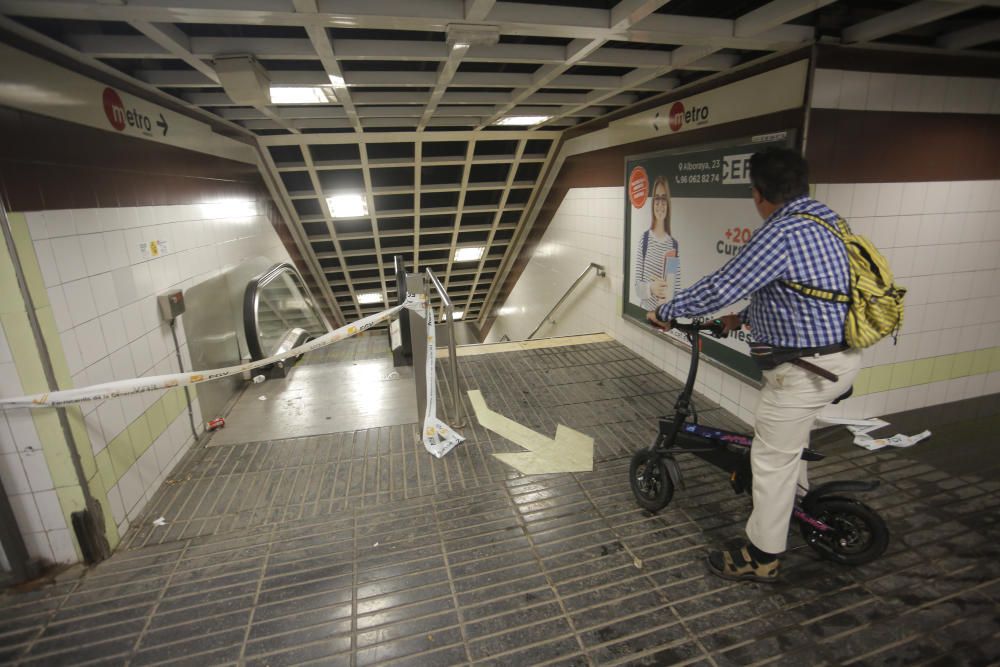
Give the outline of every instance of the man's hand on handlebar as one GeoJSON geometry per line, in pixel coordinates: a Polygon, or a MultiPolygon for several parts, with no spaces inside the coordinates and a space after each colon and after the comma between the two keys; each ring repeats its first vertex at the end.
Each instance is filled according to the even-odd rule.
{"type": "Polygon", "coordinates": [[[731,332],[741,329],[743,325],[739,315],[735,314],[729,314],[719,318],[723,325],[723,332],[726,336],[731,332]]]}
{"type": "Polygon", "coordinates": [[[669,331],[671,328],[671,323],[662,321],[657,318],[657,313],[655,310],[646,312],[646,320],[653,326],[664,331],[669,331]]]}
{"type": "Polygon", "coordinates": [[[697,319],[689,323],[676,320],[666,321],[659,320],[656,311],[647,311],[646,316],[647,321],[654,327],[664,331],[675,329],[690,334],[696,334],[700,332],[706,332],[717,338],[725,338],[729,332],[741,328],[742,323],[738,315],[729,315],[709,321],[697,319]]]}

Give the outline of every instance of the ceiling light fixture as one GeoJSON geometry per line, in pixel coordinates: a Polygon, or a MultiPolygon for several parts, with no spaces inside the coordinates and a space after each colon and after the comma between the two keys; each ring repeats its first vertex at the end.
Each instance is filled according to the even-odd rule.
{"type": "Polygon", "coordinates": [[[498,26],[473,24],[448,24],[446,28],[446,42],[456,48],[475,46],[492,46],[498,44],[500,35],[498,26]]]}
{"type": "Polygon", "coordinates": [[[452,319],[455,320],[459,320],[463,318],[464,316],[464,311],[460,310],[461,311],[453,311],[452,314],[452,319]]]}
{"type": "Polygon", "coordinates": [[[283,86],[270,86],[270,99],[272,104],[325,104],[330,102],[332,97],[332,92],[325,87],[283,86]]]}
{"type": "Polygon", "coordinates": [[[365,293],[359,293],[357,296],[359,304],[374,304],[383,302],[383,297],[381,293],[377,292],[367,292],[365,293]]]}
{"type": "Polygon", "coordinates": [[[533,126],[549,120],[553,117],[551,116],[507,116],[496,121],[494,125],[507,126],[533,126]]]}
{"type": "Polygon", "coordinates": [[[332,86],[341,88],[346,86],[345,79],[341,76],[333,75],[329,75],[329,79],[332,86]]]}
{"type": "Polygon", "coordinates": [[[271,82],[268,73],[253,55],[246,54],[231,54],[233,55],[216,56],[213,61],[215,69],[225,93],[233,103],[242,106],[265,106],[271,103],[269,92],[271,82]]]}
{"type": "Polygon", "coordinates": [[[480,246],[478,247],[463,247],[456,250],[454,261],[457,262],[478,261],[482,256],[485,250],[485,246],[480,246]]]}
{"type": "Polygon", "coordinates": [[[356,193],[349,193],[327,196],[327,202],[332,218],[350,218],[367,216],[369,213],[367,200],[363,195],[356,193]]]}

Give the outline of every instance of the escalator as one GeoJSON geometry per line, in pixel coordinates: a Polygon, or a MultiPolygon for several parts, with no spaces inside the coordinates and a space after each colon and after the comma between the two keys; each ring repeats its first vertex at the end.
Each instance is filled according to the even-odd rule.
{"type": "MultiPolygon", "coordinates": [[[[243,305],[243,320],[244,334],[250,359],[258,360],[287,351],[329,331],[329,325],[308,294],[297,271],[291,264],[281,262],[248,281],[244,294],[243,305]]],[[[288,367],[298,359],[293,357],[270,368],[272,376],[283,376],[288,367]]]]}
{"type": "MultiPolygon", "coordinates": [[[[330,326],[313,301],[296,269],[290,263],[277,263],[265,257],[247,258],[222,272],[185,290],[187,309],[182,318],[184,331],[190,354],[190,369],[222,368],[264,358],[330,331],[330,326]]],[[[235,376],[201,384],[197,389],[201,414],[206,420],[228,413],[227,406],[244,390],[246,378],[235,376]]],[[[293,360],[289,358],[282,367],[270,369],[276,375],[282,375],[293,360]]]]}

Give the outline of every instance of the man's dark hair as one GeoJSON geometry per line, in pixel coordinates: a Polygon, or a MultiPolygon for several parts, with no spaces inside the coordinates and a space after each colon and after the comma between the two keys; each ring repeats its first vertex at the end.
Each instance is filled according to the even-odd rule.
{"type": "Polygon", "coordinates": [[[809,193],[808,164],[796,150],[772,147],[752,155],[750,161],[750,181],[766,200],[774,204],[782,204],[809,193]]]}

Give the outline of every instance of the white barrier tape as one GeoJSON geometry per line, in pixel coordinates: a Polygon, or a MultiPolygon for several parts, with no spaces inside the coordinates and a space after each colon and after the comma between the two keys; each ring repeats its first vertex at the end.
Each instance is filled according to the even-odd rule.
{"type": "MultiPolygon", "coordinates": [[[[404,308],[410,308],[419,313],[425,308],[426,296],[409,294],[405,303],[353,322],[281,354],[241,365],[202,371],[162,375],[111,382],[74,389],[9,398],[0,398],[0,409],[54,407],[131,395],[145,392],[197,384],[239,374],[275,363],[325,346],[358,334],[387,319],[404,308]]],[[[433,372],[430,372],[428,381],[433,383],[433,372]]]]}
{"type": "Polygon", "coordinates": [[[436,355],[434,313],[429,301],[425,303],[424,316],[426,324],[427,342],[425,371],[426,377],[426,408],[423,426],[423,442],[426,450],[437,458],[441,458],[465,439],[436,417],[436,384],[435,369],[436,355]]]}
{"type": "Polygon", "coordinates": [[[931,432],[927,430],[912,436],[898,434],[885,438],[875,438],[868,433],[888,425],[890,423],[878,418],[866,419],[852,419],[828,417],[821,417],[820,420],[827,423],[845,425],[854,436],[854,443],[870,451],[875,451],[887,447],[905,448],[910,447],[931,436],[931,432]]]}

